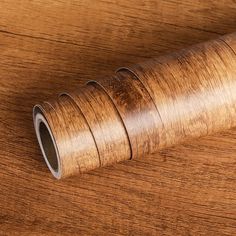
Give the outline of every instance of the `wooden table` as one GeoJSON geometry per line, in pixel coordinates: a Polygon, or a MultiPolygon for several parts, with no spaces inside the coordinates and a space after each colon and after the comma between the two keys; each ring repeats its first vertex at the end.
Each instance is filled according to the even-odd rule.
{"type": "Polygon", "coordinates": [[[97,77],[101,78],[112,73],[117,67],[127,65],[224,34],[236,31],[236,4],[235,0],[209,1],[201,0],[197,1],[155,0],[144,1],[130,0],[117,1],[113,0],[96,1],[64,0],[45,1],[39,0],[0,0],[0,146],[0,235],[236,235],[236,129],[165,150],[155,155],[139,160],[131,161],[94,171],[84,175],[60,181],[53,179],[42,158],[34,132],[32,120],[32,107],[35,103],[55,97],[57,93],[77,87],[89,79],[97,77]]]}

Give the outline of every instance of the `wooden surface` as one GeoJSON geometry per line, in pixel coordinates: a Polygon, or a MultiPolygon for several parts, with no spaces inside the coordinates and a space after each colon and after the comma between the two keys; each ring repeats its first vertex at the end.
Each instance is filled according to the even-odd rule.
{"type": "Polygon", "coordinates": [[[61,1],[24,0],[20,1],[4,0],[0,3],[0,139],[1,143],[0,156],[0,235],[236,235],[236,129],[163,151],[156,155],[145,159],[131,161],[97,170],[85,175],[61,181],[57,181],[52,177],[43,160],[35,136],[32,120],[32,105],[40,101],[50,99],[58,93],[79,85],[97,75],[101,77],[110,74],[118,67],[152,57],[224,34],[236,31],[236,2],[232,0],[214,1],[138,1],[134,0],[124,1],[61,1]]]}

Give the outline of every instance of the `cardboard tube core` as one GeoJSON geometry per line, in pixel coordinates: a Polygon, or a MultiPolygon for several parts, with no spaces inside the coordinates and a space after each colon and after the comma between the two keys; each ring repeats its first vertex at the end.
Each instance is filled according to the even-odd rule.
{"type": "Polygon", "coordinates": [[[43,115],[39,110],[39,108],[35,107],[34,112],[34,122],[37,138],[42,152],[47,165],[53,175],[58,179],[59,179],[61,175],[61,171],[59,157],[57,146],[52,132],[50,127],[47,121],[43,115]]]}

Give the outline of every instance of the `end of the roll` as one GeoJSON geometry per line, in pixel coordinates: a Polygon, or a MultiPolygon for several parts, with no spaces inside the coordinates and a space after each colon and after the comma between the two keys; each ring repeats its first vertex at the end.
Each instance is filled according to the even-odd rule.
{"type": "Polygon", "coordinates": [[[46,119],[43,114],[42,109],[37,104],[33,109],[33,116],[34,126],[38,142],[42,153],[46,163],[51,172],[56,179],[60,179],[61,177],[61,167],[59,158],[59,154],[58,150],[53,134],[49,125],[46,119]]]}

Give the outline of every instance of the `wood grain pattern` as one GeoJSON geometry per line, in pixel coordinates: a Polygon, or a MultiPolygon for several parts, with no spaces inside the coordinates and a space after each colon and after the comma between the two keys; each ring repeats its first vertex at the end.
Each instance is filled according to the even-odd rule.
{"type": "Polygon", "coordinates": [[[131,158],[139,158],[156,151],[159,144],[159,132],[158,127],[160,124],[160,119],[155,109],[154,103],[145,88],[140,81],[136,79],[134,75],[128,71],[123,71],[118,73],[114,77],[101,80],[98,82],[88,82],[91,83],[97,83],[100,87],[104,89],[111,99],[120,115],[123,122],[122,124],[125,128],[130,142],[131,150],[131,158]]]}
{"type": "Polygon", "coordinates": [[[236,174],[235,166],[236,152],[236,129],[162,151],[146,159],[136,160],[97,170],[85,175],[58,182],[51,178],[42,158],[35,136],[32,124],[32,105],[40,101],[52,98],[63,90],[70,89],[98,75],[102,78],[115,70],[119,66],[130,64],[199,42],[214,38],[219,35],[236,31],[236,5],[234,0],[212,1],[140,1],[68,1],[30,1],[25,0],[19,2],[2,0],[0,6],[0,99],[0,138],[1,142],[0,159],[1,170],[0,175],[0,235],[234,235],[236,222],[236,188],[235,184],[236,174]]]}
{"type": "MultiPolygon", "coordinates": [[[[235,126],[235,104],[236,100],[234,96],[236,89],[235,90],[236,59],[235,54],[229,46],[222,40],[218,39],[195,45],[177,52],[143,62],[128,68],[122,68],[118,71],[131,71],[144,85],[153,99],[163,125],[160,130],[161,143],[160,147],[167,147],[190,139],[204,136],[230,128],[235,126]]],[[[223,36],[234,43],[230,38],[231,36],[234,40],[236,34],[230,34],[230,36],[223,36]]]]}
{"type": "MultiPolygon", "coordinates": [[[[118,162],[122,160],[126,160],[130,159],[131,154],[130,147],[125,128],[123,127],[121,119],[114,105],[106,93],[100,88],[96,86],[90,85],[85,86],[87,87],[83,87],[79,90],[69,94],[67,97],[71,97],[75,103],[81,110],[90,128],[92,134],[97,147],[100,160],[100,166],[104,166],[118,162]]],[[[85,144],[84,149],[89,151],[89,146],[85,144]]],[[[81,132],[78,128],[78,136],[80,132],[81,132]]]]}
{"type": "MultiPolygon", "coordinates": [[[[127,68],[122,68],[116,72],[115,76],[98,81],[96,79],[88,82],[85,86],[61,96],[62,102],[55,100],[48,102],[54,109],[54,117],[50,109],[48,116],[46,109],[38,112],[39,106],[34,109],[34,120],[37,137],[45,160],[53,175],[58,178],[65,177],[65,168],[72,175],[77,173],[77,164],[72,165],[77,161],[80,168],[80,162],[84,163],[84,153],[86,153],[85,160],[94,156],[94,152],[90,153],[90,142],[86,143],[86,139],[77,139],[83,136],[83,127],[81,130],[81,118],[76,124],[77,110],[79,117],[83,114],[83,119],[86,123],[96,146],[101,166],[105,166],[125,160],[144,157],[165,148],[188,141],[194,138],[198,138],[235,127],[236,123],[236,55],[233,48],[236,32],[222,37],[189,47],[165,56],[154,58],[127,68]],[[59,155],[66,150],[63,156],[59,155]]],[[[82,171],[91,170],[89,166],[82,171]]]]}

